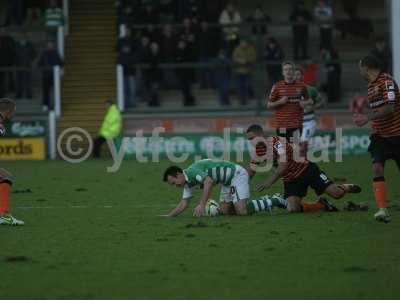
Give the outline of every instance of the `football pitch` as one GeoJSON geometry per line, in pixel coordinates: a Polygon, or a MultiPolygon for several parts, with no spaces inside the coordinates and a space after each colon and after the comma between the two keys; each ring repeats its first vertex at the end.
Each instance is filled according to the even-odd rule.
{"type": "MultiPolygon", "coordinates": [[[[75,165],[62,162],[24,162],[2,163],[1,167],[8,169],[16,178],[12,200],[13,214],[27,223],[24,227],[0,227],[0,299],[56,299],[230,299],[400,299],[400,209],[397,203],[400,199],[399,173],[393,162],[388,163],[387,178],[392,219],[390,224],[378,223],[372,218],[375,208],[371,186],[370,160],[368,156],[345,157],[345,162],[320,164],[332,179],[358,183],[364,188],[363,192],[334,202],[340,207],[346,200],[371,203],[369,212],[352,212],[297,214],[288,215],[285,211],[278,209],[271,213],[240,217],[194,218],[192,212],[195,205],[181,217],[168,219],[157,216],[166,213],[180,200],[181,191],[161,182],[163,171],[169,162],[141,164],[133,161],[125,161],[118,173],[107,173],[106,168],[112,161],[89,161],[75,165]]],[[[254,193],[254,185],[267,175],[258,175],[253,180],[252,198],[266,193],[254,193]]],[[[279,183],[268,194],[282,191],[279,183]]],[[[315,200],[314,194],[309,190],[308,200],[315,200]]],[[[217,200],[218,188],[214,188],[213,198],[217,200]]]]}

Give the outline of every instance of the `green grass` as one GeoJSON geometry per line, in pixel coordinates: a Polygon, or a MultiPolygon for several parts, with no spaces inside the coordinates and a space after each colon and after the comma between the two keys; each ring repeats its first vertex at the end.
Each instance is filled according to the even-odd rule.
{"type": "MultiPolygon", "coordinates": [[[[147,164],[126,161],[117,174],[107,174],[104,168],[112,163],[108,161],[90,162],[74,165],[61,162],[25,163],[1,163],[3,167],[14,173],[17,179],[12,196],[13,214],[26,222],[26,226],[18,228],[0,227],[0,298],[17,299],[224,299],[398,299],[400,292],[400,211],[392,207],[393,222],[386,224],[376,223],[373,219],[374,208],[370,180],[370,157],[347,157],[344,164],[324,164],[320,166],[332,177],[342,178],[362,184],[364,190],[361,195],[347,197],[354,201],[369,201],[373,208],[368,212],[349,212],[287,215],[284,211],[248,217],[226,217],[197,219],[191,216],[192,209],[179,218],[165,219],[157,216],[167,212],[180,197],[180,191],[160,183],[161,174],[167,163],[147,164]]],[[[399,174],[393,163],[389,163],[386,176],[390,187],[391,206],[399,199],[399,174]]],[[[281,190],[278,184],[269,194],[281,190]]],[[[260,181],[264,176],[258,176],[253,183],[260,181]]],[[[309,199],[314,199],[314,195],[310,192],[309,199]]]]}

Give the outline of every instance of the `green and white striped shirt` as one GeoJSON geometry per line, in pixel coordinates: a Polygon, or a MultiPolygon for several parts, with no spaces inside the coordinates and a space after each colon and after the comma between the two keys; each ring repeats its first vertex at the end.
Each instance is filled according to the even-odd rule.
{"type": "Polygon", "coordinates": [[[183,198],[190,198],[192,195],[192,190],[195,186],[202,185],[206,177],[211,177],[215,183],[220,184],[227,186],[231,185],[231,181],[235,175],[236,169],[236,164],[226,161],[222,161],[207,159],[203,159],[191,165],[183,171],[186,179],[186,185],[184,190],[184,194],[183,198]]]}

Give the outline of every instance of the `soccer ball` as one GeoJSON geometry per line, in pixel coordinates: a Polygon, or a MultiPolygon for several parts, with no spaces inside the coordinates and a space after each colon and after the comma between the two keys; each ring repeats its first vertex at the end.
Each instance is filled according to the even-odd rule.
{"type": "Polygon", "coordinates": [[[206,205],[206,216],[210,216],[213,217],[218,216],[220,211],[219,210],[219,203],[212,199],[209,199],[206,205]]]}

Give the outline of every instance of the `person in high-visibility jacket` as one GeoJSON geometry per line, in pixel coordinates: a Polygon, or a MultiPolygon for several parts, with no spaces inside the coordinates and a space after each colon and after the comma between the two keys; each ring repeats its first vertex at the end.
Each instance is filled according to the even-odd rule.
{"type": "Polygon", "coordinates": [[[98,137],[94,140],[93,151],[93,158],[100,158],[101,146],[109,139],[113,139],[119,136],[121,132],[122,128],[122,117],[120,112],[116,104],[109,100],[105,102],[108,109],[100,129],[98,137]]]}

